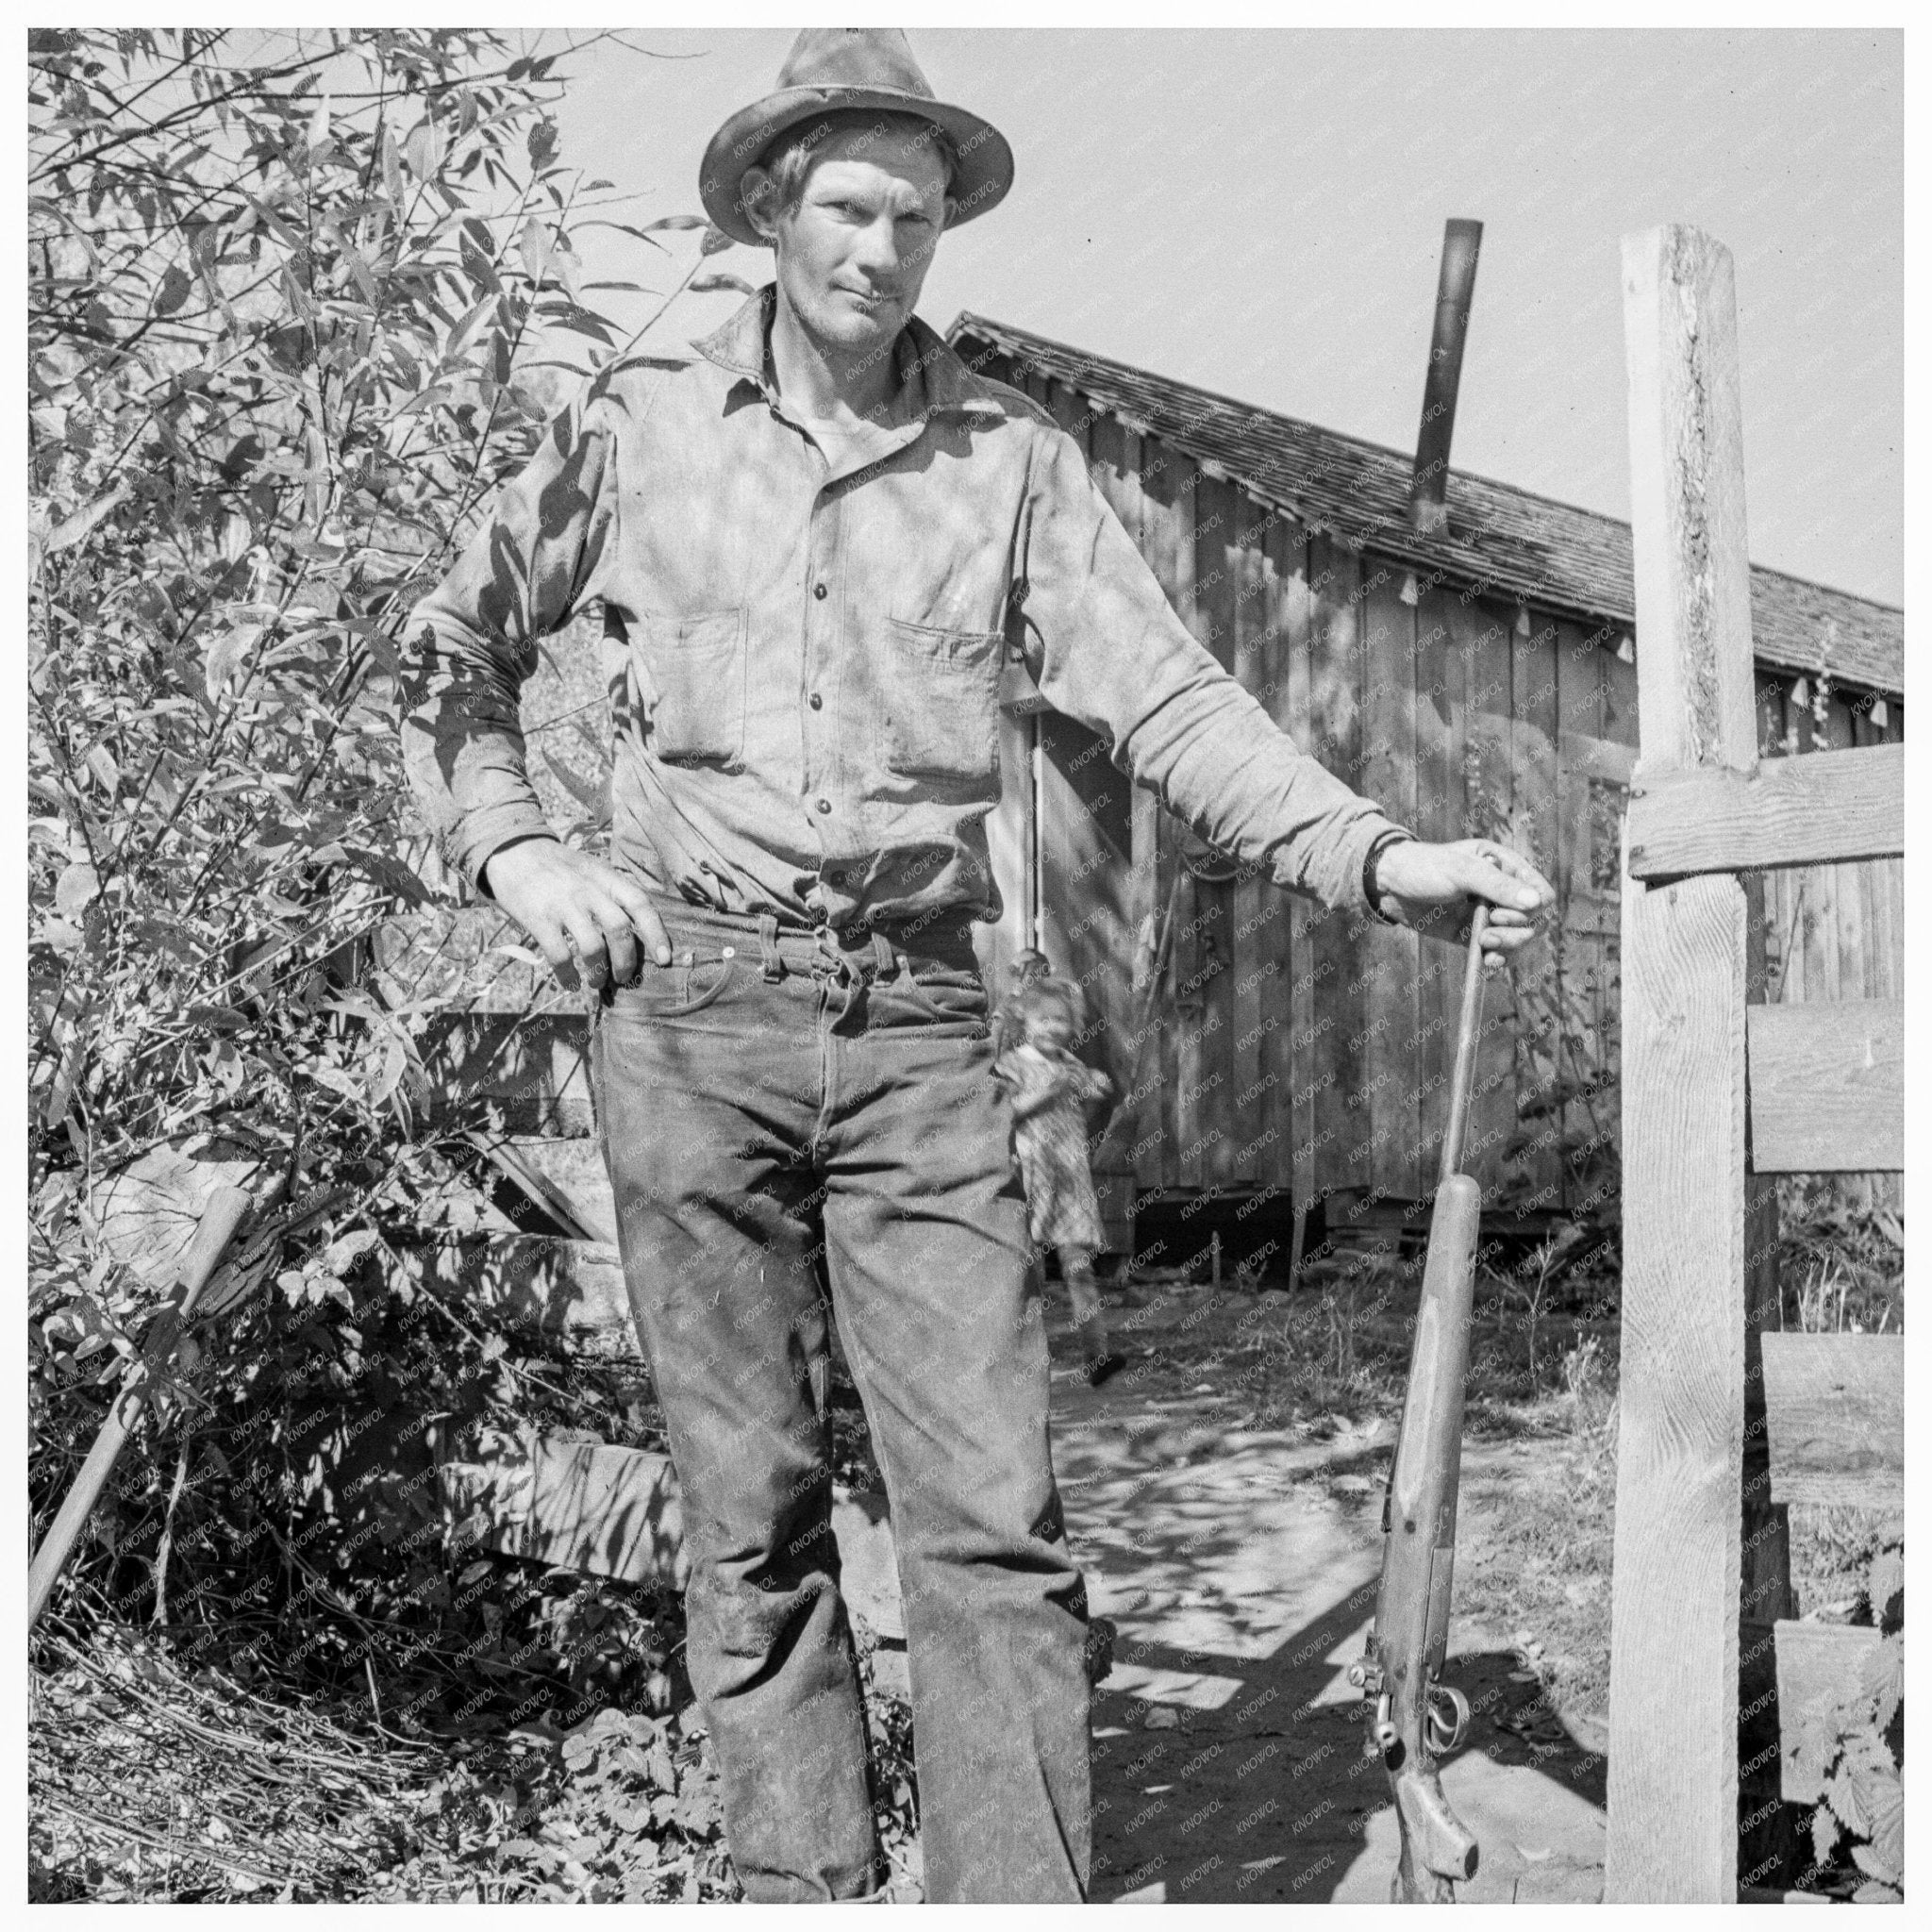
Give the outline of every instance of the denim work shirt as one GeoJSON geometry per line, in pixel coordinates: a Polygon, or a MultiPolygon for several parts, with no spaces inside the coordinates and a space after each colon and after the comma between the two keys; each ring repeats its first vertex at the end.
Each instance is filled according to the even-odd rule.
{"type": "Polygon", "coordinates": [[[1026,396],[976,375],[920,320],[893,343],[900,386],[885,416],[829,461],[775,392],[767,348],[775,292],[768,286],[682,365],[635,360],[601,371],[559,417],[445,580],[418,608],[406,658],[404,741],[409,774],[446,858],[475,884],[491,855],[512,840],[550,830],[526,774],[517,699],[541,637],[596,598],[624,668],[614,682],[613,861],[657,890],[734,913],[774,913],[786,927],[903,924],[948,910],[989,922],[1001,917],[983,822],[1000,795],[998,692],[1008,641],[1050,705],[1104,736],[1117,763],[1210,842],[1329,905],[1361,908],[1364,857],[1391,822],[1296,747],[1185,626],[1090,475],[1078,444],[1026,396]]]}

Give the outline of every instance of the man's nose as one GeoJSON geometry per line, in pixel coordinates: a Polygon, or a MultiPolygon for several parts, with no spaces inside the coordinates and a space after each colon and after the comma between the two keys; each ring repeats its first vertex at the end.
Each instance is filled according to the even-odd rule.
{"type": "Polygon", "coordinates": [[[890,214],[882,213],[859,232],[854,251],[854,258],[857,264],[880,280],[890,282],[905,266],[894,222],[890,214]]]}

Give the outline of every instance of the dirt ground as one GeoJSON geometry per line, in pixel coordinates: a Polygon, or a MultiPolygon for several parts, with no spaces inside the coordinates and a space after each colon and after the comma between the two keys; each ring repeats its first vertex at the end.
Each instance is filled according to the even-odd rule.
{"type": "MultiPolygon", "coordinates": [[[[1380,1559],[1379,1483],[1394,1436],[1391,1416],[1318,1414],[1288,1426],[1254,1426],[1277,1391],[1278,1354],[1255,1339],[1291,1312],[1279,1296],[1150,1284],[1113,1303],[1129,1368],[1096,1392],[1078,1376],[1071,1335],[1055,1334],[1055,1457],[1073,1543],[1087,1574],[1093,1610],[1118,1626],[1113,1671],[1095,1694],[1093,1897],[1172,1902],[1377,1902],[1386,1899],[1395,1856],[1394,1820],[1379,1761],[1362,1757],[1361,1699],[1344,1675],[1366,1640],[1380,1559]]],[[[1587,1901],[1601,1897],[1604,1783],[1601,1718],[1549,1698],[1531,1653],[1548,1653],[1548,1638],[1462,1614],[1452,1624],[1450,1677],[1474,1707],[1469,1735],[1444,1769],[1444,1787],[1481,1843],[1482,1866],[1463,1894],[1472,1901],[1587,1901]]],[[[1464,1461],[1462,1561],[1479,1572],[1507,1523],[1526,1452],[1508,1441],[1472,1443],[1464,1461]]]]}

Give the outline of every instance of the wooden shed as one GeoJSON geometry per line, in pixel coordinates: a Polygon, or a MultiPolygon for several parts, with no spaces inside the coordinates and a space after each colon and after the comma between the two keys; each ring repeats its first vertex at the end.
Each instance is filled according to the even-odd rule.
{"type": "MultiPolygon", "coordinates": [[[[1638,741],[1632,558],[1626,524],[1457,471],[1448,477],[1448,528],[1424,536],[1406,518],[1411,458],[965,313],[948,338],[973,367],[1027,391],[1080,442],[1094,476],[1187,625],[1304,749],[1424,837],[1503,836],[1533,855],[1560,893],[1553,942],[1532,949],[1488,998],[1469,1155],[1493,1210],[1529,1222],[1605,1201],[1616,1176],[1619,841],[1638,741]]],[[[1445,1105],[1460,962],[1453,945],[1323,910],[1208,850],[1111,762],[1102,740],[1047,708],[1017,662],[1009,670],[1003,721],[1004,799],[990,827],[1007,916],[987,937],[991,971],[1031,942],[1085,983],[1126,1095],[1099,1163],[1112,1238],[1126,1246],[1137,1204],[1212,1196],[1325,1206],[1327,1221],[1386,1225],[1429,1196],[1445,1105]]],[[[1751,584],[1763,754],[1894,741],[1903,736],[1901,610],[1759,567],[1751,584]]],[[[1901,860],[1768,874],[1774,998],[1896,997],[1903,991],[1901,860]]]]}

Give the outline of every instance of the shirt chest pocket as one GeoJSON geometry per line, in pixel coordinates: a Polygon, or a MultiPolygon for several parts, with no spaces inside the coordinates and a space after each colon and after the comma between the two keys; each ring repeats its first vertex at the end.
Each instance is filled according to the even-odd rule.
{"type": "Polygon", "coordinates": [[[1004,648],[1003,633],[941,629],[893,617],[884,626],[879,661],[874,667],[880,716],[880,751],[887,768],[904,776],[983,785],[996,776],[998,768],[998,686],[1004,648]]]}
{"type": "Polygon", "coordinates": [[[692,615],[643,614],[639,618],[635,652],[646,741],[654,756],[670,762],[715,762],[736,770],[744,758],[747,691],[747,611],[743,607],[692,615]]]}

